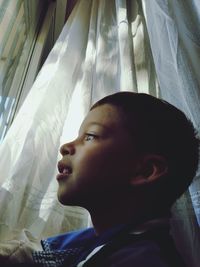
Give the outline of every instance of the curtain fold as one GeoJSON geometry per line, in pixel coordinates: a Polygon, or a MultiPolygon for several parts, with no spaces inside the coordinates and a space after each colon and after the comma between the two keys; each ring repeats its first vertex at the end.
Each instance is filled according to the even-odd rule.
{"type": "Polygon", "coordinates": [[[76,5],[56,43],[43,66],[24,103],[19,111],[0,148],[0,168],[1,172],[0,181],[1,186],[0,193],[1,204],[0,209],[0,236],[1,240],[9,238],[13,230],[26,228],[36,237],[42,237],[87,226],[90,222],[88,213],[81,208],[65,207],[58,203],[56,195],[57,183],[55,178],[57,171],[57,162],[61,157],[59,153],[60,145],[70,140],[76,136],[80,123],[88,111],[91,104],[106,95],[122,90],[149,92],[151,86],[152,94],[157,95],[157,86],[154,66],[149,45],[146,41],[143,18],[139,13],[139,8],[136,1],[112,1],[80,0],[76,5]]]}
{"type": "MultiPolygon", "coordinates": [[[[184,111],[194,124],[198,132],[198,136],[200,136],[200,78],[199,74],[200,64],[200,8],[195,0],[178,1],[162,0],[151,0],[153,1],[142,0],[152,51],[158,79],[160,87],[161,97],[184,111]]],[[[198,170],[194,181],[190,187],[188,192],[183,195],[175,204],[173,210],[173,218],[172,223],[173,229],[178,245],[181,249],[183,255],[187,261],[189,266],[199,266],[200,232],[199,233],[200,217],[200,170],[198,170]]]]}
{"type": "MultiPolygon", "coordinates": [[[[180,1],[154,0],[150,1],[100,0],[79,0],[69,18],[63,30],[36,79],[26,99],[0,147],[0,201],[0,236],[1,240],[9,238],[12,234],[13,230],[27,228],[34,236],[39,238],[87,226],[91,223],[87,211],[77,207],[64,207],[58,203],[56,195],[57,185],[55,178],[57,171],[57,162],[61,157],[59,153],[59,147],[76,136],[80,124],[89,109],[90,105],[106,95],[122,90],[143,92],[162,97],[186,112],[199,130],[199,103],[200,99],[198,70],[199,66],[199,12],[197,1],[180,1]],[[157,72],[159,87],[156,77],[157,72]],[[155,74],[154,62],[156,67],[155,74]]],[[[198,174],[189,191],[176,204],[174,208],[173,227],[177,242],[190,267],[198,267],[199,231],[195,215],[194,208],[199,221],[199,180],[198,174]]]]}

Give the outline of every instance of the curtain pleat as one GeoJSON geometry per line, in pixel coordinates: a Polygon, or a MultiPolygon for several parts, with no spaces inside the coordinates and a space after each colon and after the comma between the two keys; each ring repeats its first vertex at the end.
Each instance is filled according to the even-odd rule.
{"type": "MultiPolygon", "coordinates": [[[[36,79],[27,97],[0,147],[0,168],[1,172],[0,181],[0,239],[6,239],[12,235],[13,230],[27,228],[34,236],[39,238],[87,226],[91,223],[87,211],[77,207],[65,207],[58,203],[56,195],[57,183],[55,178],[57,171],[57,161],[62,157],[59,153],[59,147],[64,143],[76,137],[79,126],[89,109],[90,105],[106,95],[119,91],[126,91],[143,92],[164,98],[184,111],[191,119],[199,130],[199,78],[198,74],[199,66],[199,12],[197,1],[179,1],[155,0],[149,1],[101,0],[79,0],[69,18],[63,30],[36,79]],[[159,87],[156,77],[157,72],[159,87]]],[[[199,180],[198,174],[189,191],[174,205],[173,229],[177,242],[190,267],[198,267],[199,231],[194,211],[199,219],[199,180]]]]}
{"type": "Polygon", "coordinates": [[[55,178],[57,171],[57,161],[62,157],[59,153],[59,146],[75,137],[81,122],[88,111],[91,104],[104,96],[121,90],[134,91],[150,91],[150,85],[153,93],[157,95],[157,87],[153,62],[149,46],[144,35],[144,21],[138,10],[137,2],[96,0],[79,0],[76,5],[54,47],[49,55],[27,97],[1,145],[0,150],[1,157],[0,162],[1,175],[0,180],[1,185],[0,194],[1,203],[0,210],[0,238],[5,239],[12,234],[12,230],[27,228],[35,237],[43,237],[87,226],[90,222],[88,213],[81,208],[65,207],[58,203],[56,194],[57,190],[57,183],[55,178]],[[127,12],[131,9],[133,14],[127,12]],[[139,47],[142,48],[138,55],[139,47]]]}
{"type": "MultiPolygon", "coordinates": [[[[154,0],[150,1],[146,0],[142,0],[151,46],[162,98],[170,102],[186,113],[188,117],[192,120],[200,137],[200,75],[199,77],[200,61],[200,7],[195,0],[186,1],[154,0]]],[[[197,175],[189,189],[176,203],[173,208],[173,217],[172,224],[173,232],[183,256],[187,261],[189,266],[199,266],[199,260],[200,238],[199,232],[200,218],[200,173],[198,169],[197,175]]]]}

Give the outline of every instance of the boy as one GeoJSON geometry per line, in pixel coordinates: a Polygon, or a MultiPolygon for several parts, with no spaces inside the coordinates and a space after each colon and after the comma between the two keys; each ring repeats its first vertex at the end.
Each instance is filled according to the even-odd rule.
{"type": "Polygon", "coordinates": [[[169,222],[170,208],[175,201],[188,187],[197,170],[199,141],[195,136],[195,131],[191,123],[180,110],[166,102],[145,94],[138,94],[130,92],[121,92],[106,97],[97,102],[92,108],[81,125],[78,137],[73,141],[63,145],[60,149],[62,158],[58,165],[58,199],[64,205],[72,205],[85,207],[90,213],[94,228],[77,231],[42,240],[43,252],[33,252],[34,262],[47,266],[65,266],[70,267],[74,266],[109,267],[113,266],[124,267],[134,266],[139,267],[174,267],[185,266],[178,254],[169,233],[169,222]]]}
{"type": "MultiPolygon", "coordinates": [[[[63,145],[60,150],[63,157],[58,164],[59,173],[57,177],[59,186],[58,191],[58,199],[64,205],[74,205],[86,208],[90,213],[94,228],[74,232],[47,239],[42,242],[44,249],[50,253],[56,266],[102,266],[161,266],[185,266],[177,253],[169,233],[168,221],[171,207],[174,202],[187,188],[195,175],[198,163],[198,140],[195,136],[195,131],[191,123],[182,112],[168,103],[145,94],[137,94],[129,92],[121,92],[106,97],[96,103],[92,108],[81,125],[78,137],[72,142],[63,145]]],[[[37,262],[41,262],[40,255],[36,253],[34,257],[37,262]]],[[[43,252],[43,260],[47,259],[43,252]]]]}

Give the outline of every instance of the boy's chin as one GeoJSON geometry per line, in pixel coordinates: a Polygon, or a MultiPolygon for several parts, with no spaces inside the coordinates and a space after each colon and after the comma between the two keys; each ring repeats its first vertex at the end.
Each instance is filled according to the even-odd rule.
{"type": "Polygon", "coordinates": [[[57,198],[60,204],[65,205],[70,205],[70,201],[68,200],[67,200],[66,196],[65,196],[59,192],[57,192],[57,198]]]}
{"type": "Polygon", "coordinates": [[[57,192],[57,198],[59,202],[63,205],[70,205],[66,203],[65,195],[59,190],[57,192]]]}
{"type": "Polygon", "coordinates": [[[78,200],[74,197],[69,195],[70,194],[65,194],[61,192],[58,190],[57,194],[57,198],[60,203],[65,206],[80,206],[80,204],[78,200]]]}

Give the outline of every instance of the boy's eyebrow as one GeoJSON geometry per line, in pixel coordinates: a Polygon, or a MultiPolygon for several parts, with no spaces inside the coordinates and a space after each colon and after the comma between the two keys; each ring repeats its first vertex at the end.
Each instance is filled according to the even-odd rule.
{"type": "Polygon", "coordinates": [[[111,131],[112,129],[113,128],[103,125],[105,124],[100,123],[93,121],[95,122],[89,122],[88,126],[95,125],[105,128],[107,131],[111,131]]]}
{"type": "Polygon", "coordinates": [[[109,127],[104,125],[104,124],[96,122],[92,122],[88,123],[91,125],[95,125],[100,126],[105,128],[110,129],[109,127]]]}

